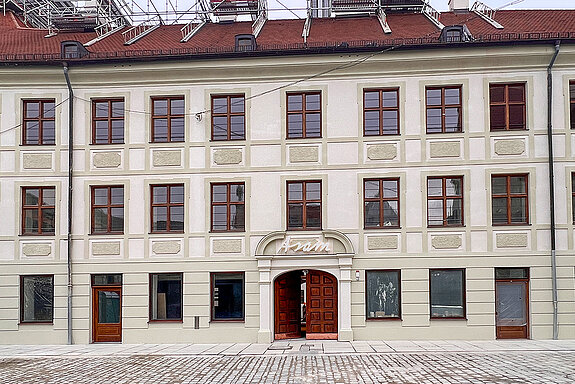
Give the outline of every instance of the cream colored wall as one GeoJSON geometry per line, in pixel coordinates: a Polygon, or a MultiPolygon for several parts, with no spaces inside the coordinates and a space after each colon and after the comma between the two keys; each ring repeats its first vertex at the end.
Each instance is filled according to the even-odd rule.
{"type": "MultiPolygon", "coordinates": [[[[531,337],[539,339],[550,338],[552,318],[546,135],[546,68],[554,47],[527,47],[397,52],[379,55],[360,65],[263,95],[258,94],[342,63],[348,57],[330,56],[230,59],[166,63],[136,63],[119,66],[71,67],[70,73],[76,96],[76,116],[73,250],[74,266],[74,339],[79,343],[91,342],[90,273],[123,273],[123,342],[183,342],[256,341],[261,310],[273,312],[273,308],[260,308],[257,262],[254,255],[256,243],[268,232],[285,230],[285,180],[321,179],[323,192],[323,228],[341,230],[352,240],[356,253],[351,270],[360,270],[360,281],[353,281],[351,312],[354,339],[494,339],[494,267],[530,267],[531,337]],[[530,226],[491,226],[490,174],[529,173],[530,226]],[[464,228],[426,228],[426,178],[430,175],[464,175],[464,228]],[[362,180],[367,177],[400,177],[401,229],[363,230],[362,180]],[[467,296],[467,320],[429,320],[428,268],[466,268],[467,296]],[[528,131],[489,133],[488,85],[492,82],[527,82],[528,131]],[[402,321],[365,321],[365,269],[402,269],[402,321]],[[246,185],[246,233],[209,233],[209,184],[218,181],[244,181],[246,185]],[[210,115],[197,119],[194,113],[208,109],[211,93],[243,93],[252,98],[246,102],[246,141],[210,143],[210,115]],[[246,321],[242,323],[210,323],[209,272],[246,271],[246,321]],[[425,85],[463,85],[463,133],[425,135],[425,85]],[[400,136],[362,137],[362,88],[400,87],[400,136]],[[322,90],[322,139],[285,140],[285,91],[322,90]],[[184,318],[182,323],[148,323],[148,273],[184,272],[184,318]],[[150,234],[149,184],[184,183],[186,221],[184,234],[150,234]],[[125,235],[89,235],[90,185],[125,185],[125,235]],[[149,143],[151,95],[184,95],[186,99],[186,142],[171,144],[149,143]],[[90,98],[123,96],[130,113],[126,114],[125,145],[90,145],[90,98]],[[510,141],[517,154],[498,154],[510,141]],[[368,249],[375,240],[389,245],[384,249],[368,249]],[[460,244],[457,248],[438,248],[441,242],[460,244]],[[194,316],[200,316],[200,329],[194,329],[194,316]]],[[[57,103],[68,97],[60,68],[4,68],[0,69],[0,132],[0,166],[0,209],[5,220],[0,230],[0,338],[5,343],[64,343],[66,339],[66,293],[67,103],[57,107],[57,146],[20,147],[21,128],[8,130],[21,122],[21,98],[54,97],[57,103]],[[59,202],[57,236],[20,236],[20,187],[24,185],[55,185],[59,202]],[[54,273],[56,288],[54,325],[18,324],[19,274],[54,273]],[[50,154],[52,162],[42,169],[24,169],[25,155],[50,154]],[[22,252],[24,244],[49,244],[50,255],[29,257],[22,252]]],[[[568,127],[568,80],[575,78],[575,49],[564,47],[554,70],[554,122],[560,338],[575,338],[575,264],[570,182],[575,144],[575,135],[568,127]]]]}

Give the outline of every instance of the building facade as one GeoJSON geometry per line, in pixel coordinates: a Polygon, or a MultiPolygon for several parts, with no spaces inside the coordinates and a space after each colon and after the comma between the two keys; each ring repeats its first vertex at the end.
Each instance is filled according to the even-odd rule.
{"type": "Polygon", "coordinates": [[[498,29],[470,9],[441,13],[441,29],[420,11],[387,12],[387,33],[376,17],[312,19],[305,47],[298,45],[304,20],[269,20],[245,50],[241,36],[250,34],[251,22],[207,23],[186,43],[180,43],[179,26],[163,25],[129,46],[115,33],[81,51],[78,47],[95,37],[93,32],[68,32],[44,39],[45,31],[23,28],[16,13],[6,12],[0,27],[9,37],[0,50],[5,65],[0,68],[0,330],[0,343],[84,343],[99,342],[150,343],[262,342],[295,337],[348,340],[544,338],[575,338],[575,44],[575,11],[499,11],[494,18],[504,29],[498,29]],[[553,183],[549,177],[548,105],[552,105],[553,183]]]}

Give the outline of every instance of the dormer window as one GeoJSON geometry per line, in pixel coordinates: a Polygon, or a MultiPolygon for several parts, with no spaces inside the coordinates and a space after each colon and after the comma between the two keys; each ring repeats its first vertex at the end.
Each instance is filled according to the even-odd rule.
{"type": "Polygon", "coordinates": [[[453,26],[445,27],[442,31],[440,37],[440,42],[450,43],[467,42],[472,40],[472,36],[467,26],[463,25],[455,25],[453,26]]]}
{"type": "Polygon", "coordinates": [[[256,48],[256,40],[254,35],[248,34],[241,34],[235,36],[235,50],[238,51],[254,51],[256,48]]]}
{"type": "Polygon", "coordinates": [[[61,43],[61,57],[65,59],[71,59],[80,58],[85,56],[89,53],[85,48],[80,42],[76,41],[65,41],[61,43]]]}

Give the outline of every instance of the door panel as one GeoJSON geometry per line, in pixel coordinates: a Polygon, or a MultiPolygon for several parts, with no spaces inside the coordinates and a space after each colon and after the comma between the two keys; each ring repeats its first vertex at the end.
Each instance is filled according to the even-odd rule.
{"type": "Polygon", "coordinates": [[[301,271],[294,271],[285,274],[277,278],[275,282],[275,339],[297,338],[301,336],[301,320],[300,316],[301,306],[301,271]]]}
{"type": "Polygon", "coordinates": [[[528,294],[528,285],[527,281],[496,281],[496,326],[497,338],[528,338],[528,302],[527,298],[528,294]]]}
{"type": "Polygon", "coordinates": [[[107,288],[93,288],[93,342],[121,342],[121,288],[107,288]]]}
{"type": "Polygon", "coordinates": [[[337,279],[333,276],[325,272],[312,270],[308,272],[307,295],[307,311],[306,328],[307,326],[306,338],[311,339],[337,339],[337,279]]]}

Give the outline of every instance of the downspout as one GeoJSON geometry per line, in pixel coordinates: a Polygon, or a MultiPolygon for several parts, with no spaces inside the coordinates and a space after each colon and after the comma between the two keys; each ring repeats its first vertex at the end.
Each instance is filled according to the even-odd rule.
{"type": "Polygon", "coordinates": [[[560,41],[555,42],[555,51],[547,70],[547,115],[548,119],[547,130],[548,143],[549,181],[550,218],[551,224],[551,256],[552,278],[553,323],[553,340],[558,340],[558,299],[557,276],[556,247],[556,234],[555,211],[555,206],[554,201],[555,197],[554,178],[553,136],[552,129],[552,119],[553,89],[552,80],[553,82],[552,68],[560,51],[560,41]]]}
{"type": "Polygon", "coordinates": [[[68,218],[67,241],[67,303],[68,307],[67,316],[67,342],[69,345],[73,344],[72,333],[72,216],[72,208],[73,188],[72,184],[73,178],[73,142],[74,102],[74,95],[68,72],[68,67],[66,61],[63,64],[63,69],[69,93],[68,98],[68,110],[69,114],[68,119],[68,129],[69,133],[68,142],[68,203],[67,212],[68,218]]]}

